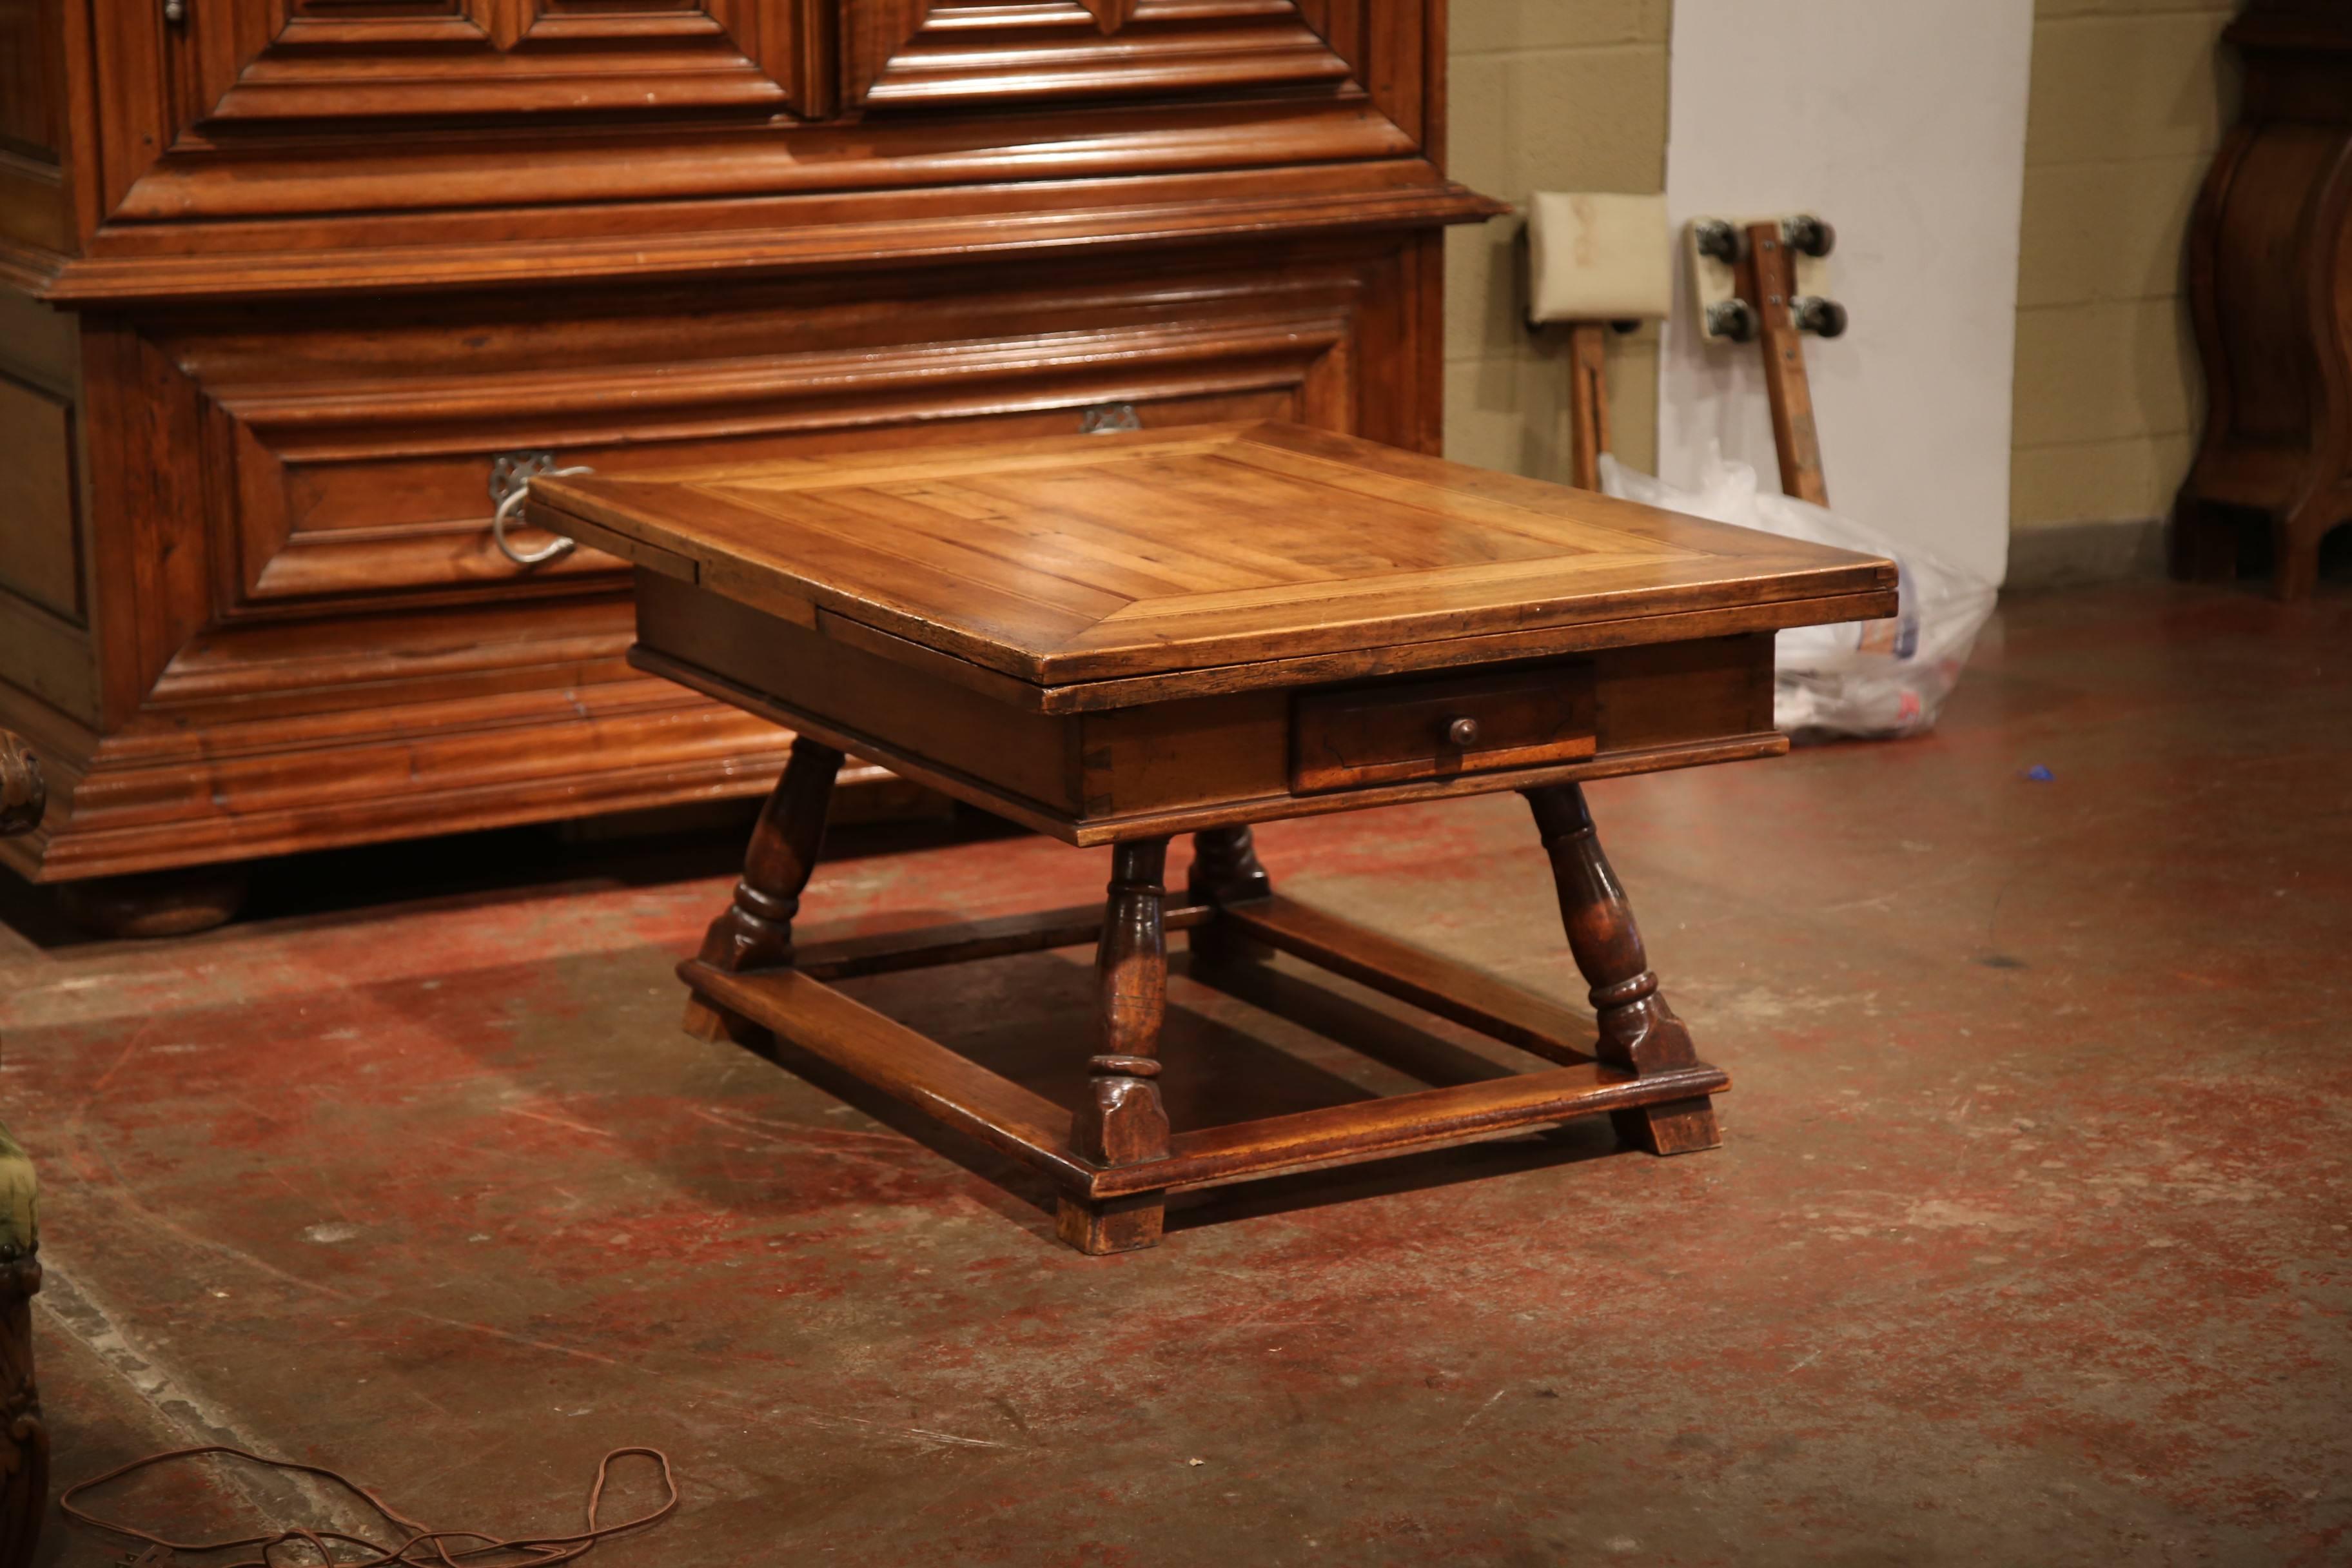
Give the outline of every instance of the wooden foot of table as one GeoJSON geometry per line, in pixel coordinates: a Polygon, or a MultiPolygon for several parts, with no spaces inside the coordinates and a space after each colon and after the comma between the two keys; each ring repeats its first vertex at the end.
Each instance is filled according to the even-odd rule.
{"type": "Polygon", "coordinates": [[[1661,1156],[1705,1152],[1720,1146],[1721,1139],[1710,1099],[1704,1096],[1686,1100],[1612,1113],[1612,1124],[1620,1139],[1627,1144],[1661,1156]]]}
{"type": "Polygon", "coordinates": [[[1055,1233],[1060,1239],[1081,1253],[1093,1257],[1154,1247],[1162,1239],[1166,1194],[1153,1193],[1133,1198],[1097,1201],[1064,1194],[1059,1199],[1055,1233]]]}

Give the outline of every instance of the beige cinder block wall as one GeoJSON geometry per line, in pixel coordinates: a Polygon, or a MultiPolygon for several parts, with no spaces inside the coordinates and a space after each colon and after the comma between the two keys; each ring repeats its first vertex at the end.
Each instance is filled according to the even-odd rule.
{"type": "MultiPolygon", "coordinates": [[[[1456,180],[1519,206],[1538,189],[1654,193],[1664,188],[1671,0],[1452,0],[1448,167],[1456,180]]],[[[1527,331],[1521,219],[1516,213],[1448,235],[1445,448],[1456,460],[1561,481],[1568,478],[1567,374],[1564,328],[1527,331]]],[[[1631,465],[1655,470],[1657,337],[1654,325],[1611,342],[1609,366],[1613,449],[1631,465]]]]}
{"type": "Polygon", "coordinates": [[[2155,571],[2161,559],[2161,523],[2189,463],[2201,415],[2201,379],[2183,296],[2185,229],[2198,190],[2234,109],[2234,72],[2217,39],[2235,9],[2232,0],[2038,0],[2032,64],[2020,276],[2012,457],[2011,583],[2025,584],[2155,571]]]}

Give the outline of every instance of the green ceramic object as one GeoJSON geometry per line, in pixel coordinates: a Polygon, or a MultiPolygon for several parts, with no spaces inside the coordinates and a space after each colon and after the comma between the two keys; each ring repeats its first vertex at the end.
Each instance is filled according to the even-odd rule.
{"type": "Polygon", "coordinates": [[[5,1127],[0,1123],[0,1260],[12,1259],[34,1251],[37,1243],[37,1184],[32,1160],[5,1127]]]}

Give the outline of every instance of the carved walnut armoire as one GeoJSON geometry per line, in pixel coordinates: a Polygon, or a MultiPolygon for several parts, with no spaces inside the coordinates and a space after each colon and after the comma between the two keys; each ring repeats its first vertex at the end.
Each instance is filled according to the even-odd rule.
{"type": "Polygon", "coordinates": [[[1439,441],[1440,228],[1496,209],[1441,174],[1444,0],[0,0],[0,714],[44,759],[53,798],[43,830],[0,851],[17,872],[50,882],[229,861],[289,850],[765,792],[789,737],[624,666],[632,620],[625,568],[592,550],[518,566],[490,539],[494,463],[587,464],[601,472],[912,440],[1075,431],[1087,415],[1147,424],[1283,416],[1427,451],[1439,441]]]}

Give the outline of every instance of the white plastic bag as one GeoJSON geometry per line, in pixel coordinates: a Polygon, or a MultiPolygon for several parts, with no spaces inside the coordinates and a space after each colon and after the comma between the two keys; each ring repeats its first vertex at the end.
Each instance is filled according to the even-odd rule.
{"type": "Polygon", "coordinates": [[[1861,522],[1801,500],[1759,491],[1753,468],[1727,460],[1711,446],[1696,490],[1686,490],[1623,467],[1605,453],[1600,459],[1601,488],[1608,495],[1720,521],[1895,560],[1900,574],[1898,614],[1894,618],[1782,630],[1776,640],[1776,726],[1787,732],[1895,737],[1921,733],[1932,726],[1997,598],[1994,586],[1861,522]]]}

